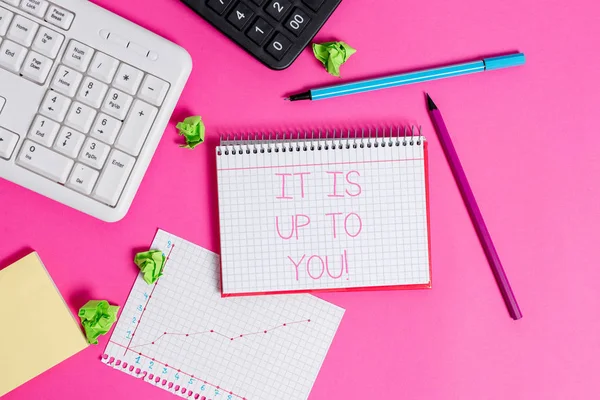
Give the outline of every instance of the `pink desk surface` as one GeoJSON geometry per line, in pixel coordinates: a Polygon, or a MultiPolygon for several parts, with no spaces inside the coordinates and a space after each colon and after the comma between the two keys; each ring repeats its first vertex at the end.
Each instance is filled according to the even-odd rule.
{"type": "MultiPolygon", "coordinates": [[[[600,311],[598,227],[600,223],[599,95],[600,33],[596,1],[510,0],[501,2],[428,0],[344,1],[316,39],[343,39],[359,50],[342,69],[344,79],[355,79],[519,50],[527,54],[527,66],[321,102],[289,104],[280,99],[288,92],[340,81],[327,75],[308,50],[289,69],[278,73],[263,67],[176,0],[128,0],[99,0],[98,3],[167,37],[187,48],[194,58],[194,70],[176,110],[173,122],[189,114],[202,114],[208,126],[208,142],[193,151],[180,149],[173,124],[169,125],[128,216],[117,224],[106,224],[5,181],[0,181],[0,265],[6,265],[33,249],[38,251],[74,313],[89,298],[103,298],[123,306],[137,271],[132,261],[135,249],[148,248],[158,226],[216,252],[218,248],[215,169],[209,160],[219,133],[248,128],[281,128],[382,121],[419,122],[430,141],[430,170],[433,290],[326,294],[320,297],[348,309],[309,399],[597,399],[600,395],[600,311]],[[517,322],[510,320],[426,112],[423,91],[428,91],[442,110],[525,317],[517,322]]],[[[8,400],[43,399],[175,399],[172,395],[102,365],[99,358],[109,337],[102,337],[99,346],[93,346],[4,397],[8,400]]]]}

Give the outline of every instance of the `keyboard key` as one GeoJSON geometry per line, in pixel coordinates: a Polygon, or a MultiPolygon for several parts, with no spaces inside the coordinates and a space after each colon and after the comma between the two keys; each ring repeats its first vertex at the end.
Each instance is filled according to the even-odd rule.
{"type": "Polygon", "coordinates": [[[10,159],[11,156],[14,149],[17,144],[19,139],[18,135],[5,129],[0,127],[0,158],[10,159]]]}
{"type": "Polygon", "coordinates": [[[243,3],[238,3],[228,17],[228,21],[239,30],[242,30],[245,25],[252,17],[255,13],[250,8],[243,3]]]}
{"type": "Polygon", "coordinates": [[[166,82],[154,76],[150,75],[146,75],[139,92],[138,97],[156,106],[160,106],[162,103],[169,89],[169,84],[166,82]]]}
{"type": "Polygon", "coordinates": [[[113,86],[129,94],[134,95],[137,91],[142,80],[144,73],[141,71],[127,64],[122,63],[119,68],[117,72],[113,82],[113,86]]]}
{"type": "Polygon", "coordinates": [[[314,11],[317,12],[320,8],[324,2],[324,0],[303,0],[301,1],[314,11]]]}
{"type": "Polygon", "coordinates": [[[4,2],[8,4],[16,7],[20,5],[19,4],[21,0],[1,0],[4,2]]]}
{"type": "Polygon", "coordinates": [[[14,18],[7,34],[7,38],[12,40],[27,47],[31,45],[36,33],[39,26],[38,24],[31,20],[23,17],[17,14],[14,18]]]}
{"type": "Polygon", "coordinates": [[[33,42],[32,49],[48,57],[52,58],[56,57],[61,46],[64,40],[64,36],[58,33],[47,28],[42,26],[39,30],[33,42]]]}
{"type": "Polygon", "coordinates": [[[220,15],[222,15],[225,11],[227,7],[231,4],[232,0],[209,0],[208,2],[208,6],[218,13],[220,15]]]}
{"type": "Polygon", "coordinates": [[[127,119],[124,124],[116,143],[115,147],[137,157],[153,124],[158,111],[158,109],[140,100],[135,100],[131,111],[127,119]]]}
{"type": "Polygon", "coordinates": [[[292,13],[285,24],[286,28],[297,36],[299,36],[304,29],[308,24],[310,22],[310,18],[300,9],[296,8],[292,13]]]}
{"type": "Polygon", "coordinates": [[[0,36],[4,36],[7,32],[10,25],[10,23],[14,15],[12,12],[4,8],[0,7],[0,36]]]}
{"type": "Polygon", "coordinates": [[[56,121],[61,122],[63,121],[66,114],[70,105],[71,101],[70,99],[60,94],[53,91],[48,91],[40,107],[39,112],[44,115],[56,121]]]}
{"type": "Polygon", "coordinates": [[[85,139],[85,135],[81,133],[67,127],[63,127],[60,132],[56,141],[53,146],[55,150],[71,158],[77,157],[85,139]]]}
{"type": "Polygon", "coordinates": [[[65,122],[68,126],[87,134],[89,131],[96,115],[96,111],[93,109],[81,103],[77,102],[73,102],[70,109],[65,122]]]}
{"type": "Polygon", "coordinates": [[[111,83],[116,72],[118,67],[119,63],[116,59],[105,54],[97,51],[90,65],[88,72],[89,75],[106,83],[111,83]]]}
{"type": "Polygon", "coordinates": [[[96,138],[104,142],[109,144],[113,144],[119,132],[122,125],[122,122],[103,113],[98,114],[98,115],[90,133],[91,136],[96,138]]]}
{"type": "Polygon", "coordinates": [[[35,119],[30,129],[28,134],[28,138],[48,147],[52,146],[52,145],[61,125],[44,116],[38,115],[35,119]]]}
{"type": "Polygon", "coordinates": [[[90,194],[96,182],[99,175],[99,172],[89,167],[79,163],[77,163],[74,168],[66,184],[66,186],[86,195],[90,194]]]}
{"type": "Polygon", "coordinates": [[[107,85],[90,77],[86,77],[81,86],[77,96],[77,99],[95,108],[99,108],[101,105],[105,95],[108,89],[107,85]]]}
{"type": "Polygon", "coordinates": [[[130,96],[111,87],[102,107],[102,111],[120,120],[124,120],[131,105],[133,98],[130,96]]]}
{"type": "Polygon", "coordinates": [[[62,29],[66,30],[70,29],[70,27],[74,19],[74,14],[66,10],[61,8],[54,5],[51,5],[46,15],[45,20],[50,23],[62,29]]]}
{"type": "Polygon", "coordinates": [[[291,7],[290,1],[286,0],[272,0],[266,8],[266,12],[274,18],[279,21],[281,20],[291,7]]]}
{"type": "Polygon", "coordinates": [[[96,199],[111,206],[116,205],[135,163],[135,159],[128,155],[117,150],[112,150],[107,162],[106,166],[102,172],[98,183],[92,195],[96,199]]]}
{"type": "Polygon", "coordinates": [[[248,31],[246,34],[253,42],[260,46],[261,46],[273,30],[273,27],[267,23],[264,19],[258,18],[257,20],[248,31]]]}
{"type": "Polygon", "coordinates": [[[22,149],[17,159],[17,164],[25,168],[35,172],[47,178],[62,184],[65,183],[73,165],[74,161],[43,146],[28,140],[26,140],[23,145],[22,149]]]}
{"type": "Polygon", "coordinates": [[[80,83],[83,75],[78,72],[66,67],[62,65],[57,69],[51,85],[52,89],[58,92],[66,95],[70,97],[74,96],[80,83]]]}
{"type": "Polygon", "coordinates": [[[78,42],[74,40],[71,40],[63,57],[63,63],[81,72],[85,72],[91,60],[94,50],[89,47],[78,42]]]}
{"type": "Polygon", "coordinates": [[[285,54],[292,44],[290,40],[280,33],[278,33],[275,37],[269,44],[266,49],[268,53],[272,55],[276,60],[281,60],[285,54]]]}
{"type": "Polygon", "coordinates": [[[46,0],[22,0],[21,5],[20,3],[20,8],[28,13],[33,15],[39,18],[43,18],[48,8],[49,4],[46,0]]]}
{"type": "Polygon", "coordinates": [[[38,83],[44,83],[46,80],[52,66],[52,60],[44,56],[33,51],[30,51],[26,58],[21,72],[23,76],[32,80],[38,83]]]}
{"type": "Polygon", "coordinates": [[[252,0],[253,3],[259,6],[262,6],[265,2],[265,0],[252,0]]]}
{"type": "Polygon", "coordinates": [[[1,66],[13,72],[19,72],[21,68],[23,62],[26,56],[27,50],[25,47],[19,45],[8,40],[3,40],[0,49],[0,66],[1,66]]]}
{"type": "Polygon", "coordinates": [[[79,161],[83,162],[94,168],[98,169],[102,168],[110,150],[110,146],[107,145],[95,139],[88,138],[85,143],[79,157],[79,161]]]}

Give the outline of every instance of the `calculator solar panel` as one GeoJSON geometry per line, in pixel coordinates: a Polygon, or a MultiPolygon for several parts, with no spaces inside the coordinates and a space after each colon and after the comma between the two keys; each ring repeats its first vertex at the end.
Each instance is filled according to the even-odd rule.
{"type": "Polygon", "coordinates": [[[268,67],[279,70],[289,67],[311,40],[333,12],[342,0],[181,0],[187,5],[227,36],[268,67]]]}

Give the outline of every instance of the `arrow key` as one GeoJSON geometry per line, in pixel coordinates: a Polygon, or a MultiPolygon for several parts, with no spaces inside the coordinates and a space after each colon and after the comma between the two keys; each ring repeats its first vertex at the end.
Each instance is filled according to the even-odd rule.
{"type": "Polygon", "coordinates": [[[44,115],[56,121],[61,122],[64,120],[66,114],[71,103],[70,99],[54,91],[48,91],[40,107],[39,112],[44,115]]]}
{"type": "Polygon", "coordinates": [[[14,149],[19,139],[18,135],[5,129],[0,127],[0,158],[10,159],[14,149]]]}
{"type": "Polygon", "coordinates": [[[104,142],[108,144],[113,144],[121,128],[122,122],[103,113],[98,114],[90,132],[91,136],[104,142]]]}
{"type": "Polygon", "coordinates": [[[85,136],[81,133],[77,131],[67,127],[63,127],[60,132],[53,146],[55,150],[69,157],[73,158],[77,157],[80,150],[85,139],[85,136]]]}

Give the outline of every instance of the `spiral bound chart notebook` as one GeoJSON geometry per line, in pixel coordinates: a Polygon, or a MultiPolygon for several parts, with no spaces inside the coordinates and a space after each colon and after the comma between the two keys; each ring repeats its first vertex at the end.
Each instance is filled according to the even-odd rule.
{"type": "Polygon", "coordinates": [[[427,143],[418,130],[395,127],[380,129],[363,129],[318,133],[313,131],[272,135],[276,140],[265,140],[263,135],[254,135],[248,140],[230,140],[223,138],[217,150],[217,162],[223,296],[247,295],[334,290],[398,288],[429,288],[431,281],[429,246],[427,178],[427,143]]]}
{"type": "Polygon", "coordinates": [[[205,400],[305,400],[308,396],[344,313],[343,309],[310,295],[268,296],[249,298],[222,298],[219,280],[219,256],[167,232],[159,230],[150,248],[160,250],[168,257],[164,269],[164,275],[153,285],[146,284],[141,275],[137,278],[102,358],[105,364],[186,399],[205,400]]]}

